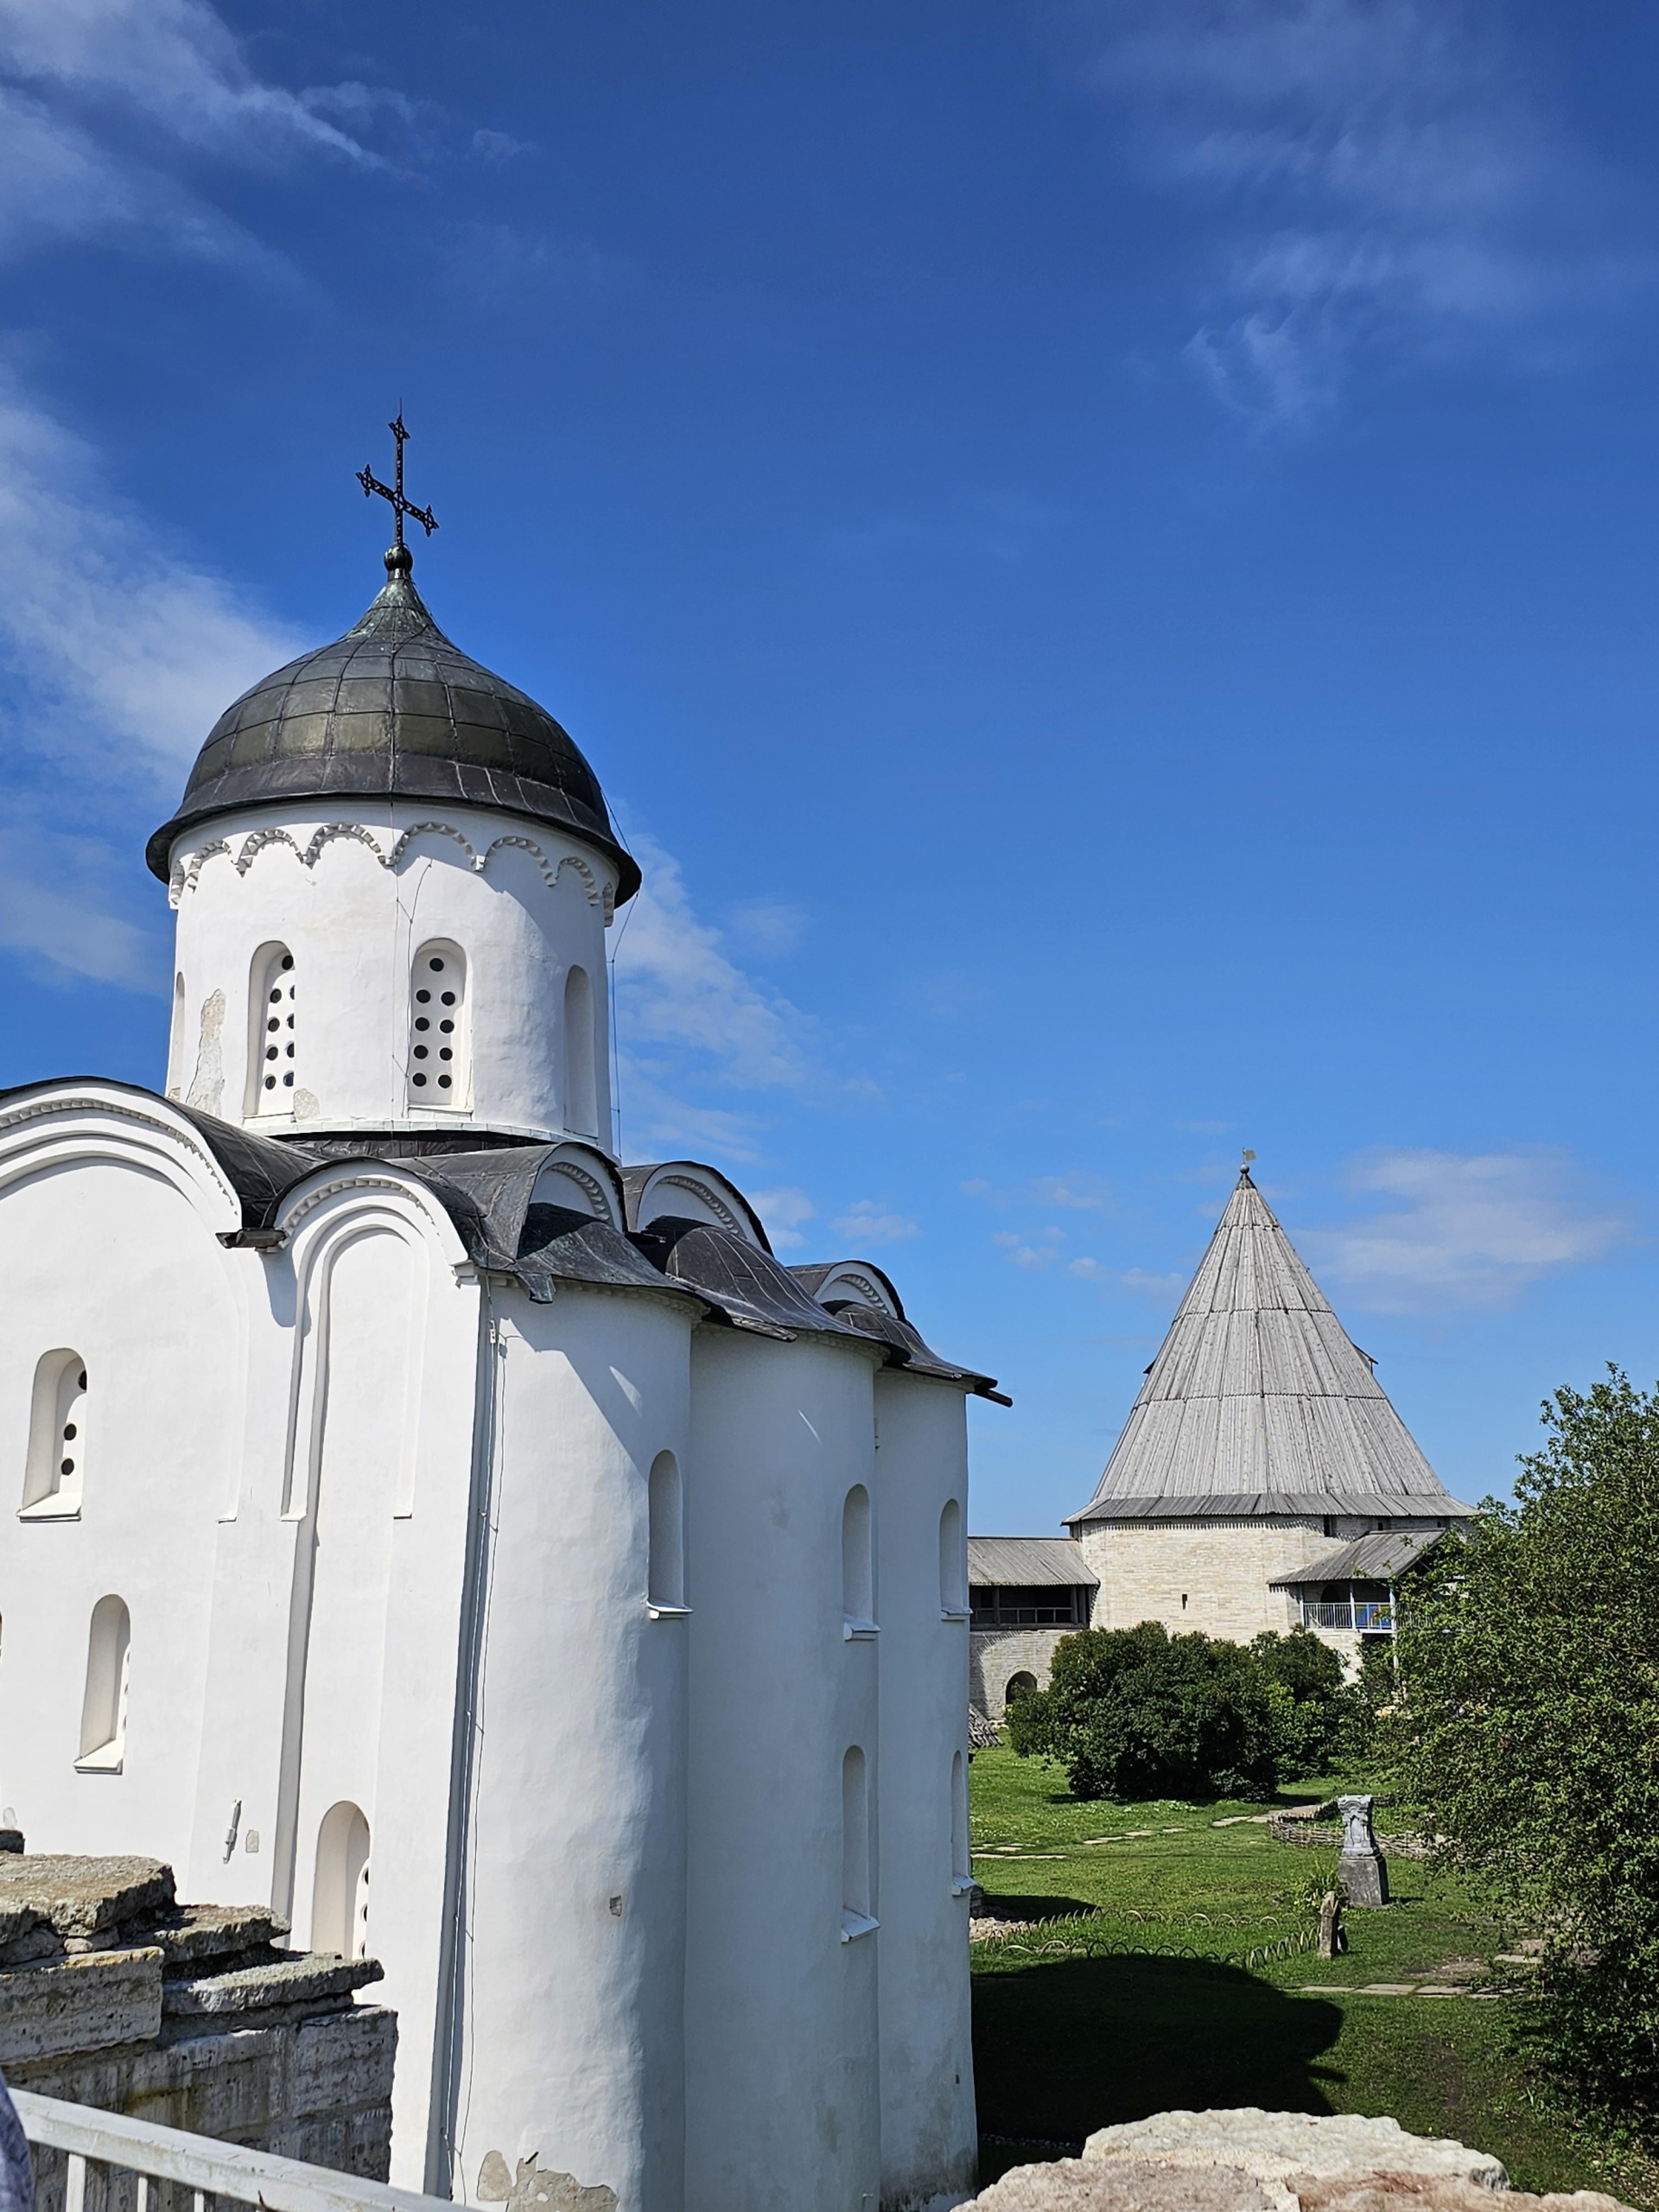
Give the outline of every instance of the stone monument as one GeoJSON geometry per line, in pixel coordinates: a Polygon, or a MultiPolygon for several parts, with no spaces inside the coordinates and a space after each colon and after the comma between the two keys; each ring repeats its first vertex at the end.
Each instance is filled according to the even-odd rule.
{"type": "Polygon", "coordinates": [[[1338,1872],[1351,1908],[1377,1908],[1389,1904],[1389,1888],[1386,1862],[1376,1844],[1372,1824],[1374,1796],[1368,1794],[1343,1796],[1337,1802],[1343,1825],[1343,1837],[1338,1872]]]}

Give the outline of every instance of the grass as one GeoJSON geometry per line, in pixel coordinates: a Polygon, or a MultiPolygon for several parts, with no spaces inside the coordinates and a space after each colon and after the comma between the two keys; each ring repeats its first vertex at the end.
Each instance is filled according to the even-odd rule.
{"type": "MultiPolygon", "coordinates": [[[[1659,2208],[1659,2180],[1646,2162],[1586,2133],[1574,2116],[1529,2093],[1505,2055],[1502,2000],[1359,1995],[1363,1983],[1427,1979],[1451,1961],[1490,1961],[1513,1941],[1454,1878],[1402,1859],[1389,1863],[1394,1902],[1387,1910],[1349,1913],[1350,1953],[1331,1962],[1311,1952],[1274,1959],[1269,1948],[1309,1927],[1312,1894],[1335,1871],[1333,1854],[1276,1842],[1249,1816],[1269,1808],[1248,1803],[1109,1805],[1073,1801],[1059,1769],[1001,1749],[976,1752],[972,1768],[974,1872],[991,1900],[1036,1900],[1054,1927],[975,1947],[975,2047],[981,2131],[1009,2141],[983,2145],[982,2179],[1029,2157],[1056,2155],[1022,2145],[1077,2142],[1096,2127],[1172,2108],[1257,2105],[1277,2109],[1391,2114],[1414,2133],[1452,2136],[1503,2158],[1518,2188],[1612,2190],[1643,2207],[1659,2208]],[[1090,1942],[1172,1955],[1056,1955],[1077,1938],[1084,1912],[1090,1942]],[[1338,1993],[1304,1993],[1306,1984],[1333,1984],[1338,1993]],[[1252,1952],[1249,1968],[1225,1958],[1252,1952]]],[[[1290,1796],[1324,1795],[1319,1783],[1290,1796]]]]}

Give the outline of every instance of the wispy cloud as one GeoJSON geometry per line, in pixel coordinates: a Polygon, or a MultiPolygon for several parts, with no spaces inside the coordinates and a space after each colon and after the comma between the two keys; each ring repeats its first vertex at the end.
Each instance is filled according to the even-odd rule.
{"type": "Polygon", "coordinates": [[[784,1186],[751,1193],[751,1202],[764,1223],[774,1248],[780,1249],[798,1248],[807,1241],[800,1233],[801,1225],[816,1217],[816,1209],[806,1193],[796,1186],[784,1186]]]}
{"type": "Polygon", "coordinates": [[[0,666],[6,678],[0,721],[8,753],[0,941],[67,976],[151,988],[162,966],[160,916],[142,920],[135,854],[143,832],[176,795],[186,766],[222,708],[250,683],[298,651],[299,642],[205,569],[179,554],[111,493],[102,458],[17,391],[0,381],[0,666]],[[59,811],[43,803],[71,772],[85,835],[73,839],[40,826],[59,811]]]}
{"type": "Polygon", "coordinates": [[[696,914],[678,862],[648,835],[636,834],[633,842],[645,883],[620,922],[614,955],[619,1018],[630,1052],[664,1045],[694,1059],[711,1077],[746,1089],[798,1086],[809,1073],[804,1041],[810,1025],[800,1010],[747,974],[727,952],[721,931],[696,914]]]}
{"type": "Polygon", "coordinates": [[[890,1210],[887,1201],[867,1198],[855,1202],[846,1213],[832,1224],[838,1234],[862,1246],[908,1240],[920,1233],[918,1223],[913,1218],[890,1210]]]}
{"type": "Polygon", "coordinates": [[[635,830],[632,842],[644,874],[644,886],[617,922],[613,951],[614,1005],[621,1107],[628,1150],[693,1144],[740,1162],[753,1161],[763,1153],[761,1122],[744,1095],[773,1095],[802,1090],[811,1076],[810,1018],[733,959],[721,931],[697,913],[677,861],[647,834],[635,830]]]}
{"type": "Polygon", "coordinates": [[[143,990],[160,990],[164,983],[165,950],[159,936],[108,908],[108,853],[95,842],[13,828],[0,833],[0,942],[50,982],[88,980],[143,990]]]}
{"type": "Polygon", "coordinates": [[[1552,318],[1565,325],[1653,270],[1649,251],[1624,250],[1610,236],[1595,160],[1554,121],[1494,16],[1455,0],[1116,0],[1095,16],[1090,79],[1122,115],[1133,157],[1152,185],[1202,207],[1211,254],[1187,357],[1229,404],[1268,423],[1303,422],[1330,409],[1357,359],[1443,353],[1481,342],[1524,343],[1552,318]]]}
{"type": "Polygon", "coordinates": [[[300,640],[245,601],[223,581],[170,550],[136,512],[111,497],[99,455],[20,394],[0,383],[0,656],[30,702],[29,714],[16,714],[11,740],[55,756],[96,757],[100,778],[171,790],[222,709],[251,683],[302,649],[300,640]]]}
{"type": "Polygon", "coordinates": [[[1001,1250],[1011,1263],[1030,1271],[1046,1271],[1058,1262],[1063,1255],[1061,1249],[1066,1241],[1065,1231],[1054,1226],[1033,1232],[1011,1231],[995,1232],[990,1241],[1001,1250]]]}
{"type": "Polygon", "coordinates": [[[11,81],[125,108],[180,139],[246,156],[252,149],[297,142],[359,162],[371,158],[358,140],[327,119],[325,110],[344,106],[359,116],[386,96],[361,86],[336,86],[297,92],[263,81],[251,67],[241,43],[207,0],[0,0],[0,69],[11,81]]]}
{"type": "Polygon", "coordinates": [[[0,253],[74,240],[245,264],[269,271],[283,264],[200,188],[192,173],[205,159],[242,168],[321,159],[363,169],[385,166],[369,137],[390,119],[405,137],[414,119],[408,102],[393,90],[350,84],[294,90],[265,80],[252,68],[241,43],[207,0],[0,0],[0,253]]]}
{"type": "Polygon", "coordinates": [[[1567,1155],[1554,1152],[1465,1154],[1423,1149],[1380,1151],[1356,1161],[1349,1179],[1357,1195],[1382,1201],[1375,1210],[1340,1226],[1304,1233],[1300,1240],[1311,1263],[1328,1287],[1374,1311],[1421,1313],[1511,1306],[1540,1279],[1606,1259],[1630,1233],[1628,1217],[1587,1189],[1586,1179],[1567,1155]]]}

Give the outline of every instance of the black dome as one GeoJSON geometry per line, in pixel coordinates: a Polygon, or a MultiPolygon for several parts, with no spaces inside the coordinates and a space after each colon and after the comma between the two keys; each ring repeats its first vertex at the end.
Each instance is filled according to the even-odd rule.
{"type": "Polygon", "coordinates": [[[438,629],[410,581],[408,552],[397,547],[387,554],[388,582],[356,626],[336,642],[293,661],[255,685],[219,717],[197,758],[177,812],[149,841],[146,856],[152,872],[167,880],[172,845],[181,831],[218,816],[277,801],[368,796],[475,804],[556,825],[594,845],[618,866],[618,903],[631,898],[641,882],[639,868],[616,840],[598,780],[570,736],[537,702],[463,654],[438,629]]]}

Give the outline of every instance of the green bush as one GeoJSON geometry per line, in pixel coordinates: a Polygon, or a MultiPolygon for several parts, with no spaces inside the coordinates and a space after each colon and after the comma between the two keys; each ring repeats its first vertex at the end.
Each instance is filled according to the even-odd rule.
{"type": "Polygon", "coordinates": [[[1612,1371],[1586,1396],[1564,1388],[1544,1409],[1547,1445],[1522,1463],[1512,1508],[1488,1501],[1467,1537],[1445,1540],[1413,1579],[1399,1637],[1401,1696],[1389,1723],[1401,1789],[1513,1926],[1542,1937],[1543,1955],[1530,1999],[1515,2009],[1537,2054],[1580,2093],[1653,2131],[1659,2116],[1659,1401],[1612,1371]]]}
{"type": "Polygon", "coordinates": [[[1349,1683],[1341,1655],[1303,1626],[1285,1634],[1268,1631],[1255,1637],[1248,1650],[1268,1680],[1275,1709],[1275,1764],[1280,1778],[1325,1774],[1364,1758],[1370,1750],[1376,1695],[1363,1670],[1359,1684],[1349,1683]]]}
{"type": "Polygon", "coordinates": [[[1129,1630],[1088,1630],[1062,1639],[1056,1648],[1049,1686],[1012,1706],[1006,1722],[1007,1738],[1018,1754],[1052,1757],[1065,1767],[1076,1796],[1118,1800],[1270,1796],[1276,1784],[1280,1751],[1294,1698],[1244,1647],[1197,1633],[1170,1637],[1161,1624],[1145,1623],[1129,1630]]]}

